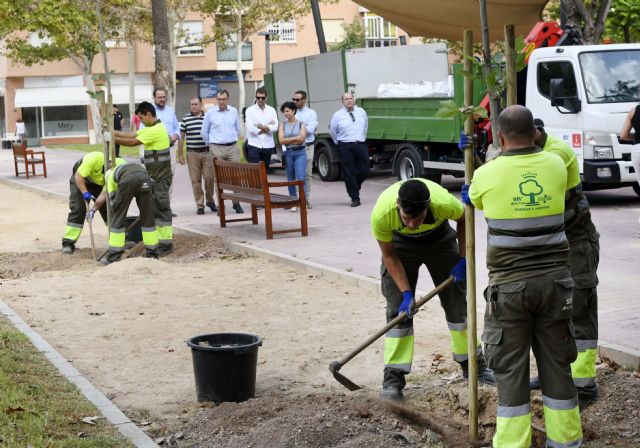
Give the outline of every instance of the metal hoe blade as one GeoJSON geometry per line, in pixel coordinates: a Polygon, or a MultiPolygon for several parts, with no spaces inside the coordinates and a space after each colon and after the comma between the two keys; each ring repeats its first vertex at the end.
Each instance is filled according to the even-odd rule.
{"type": "Polygon", "coordinates": [[[341,365],[337,361],[332,363],[329,368],[334,378],[341,384],[351,391],[355,391],[361,389],[361,386],[356,384],[346,377],[339,372],[341,365]]]}

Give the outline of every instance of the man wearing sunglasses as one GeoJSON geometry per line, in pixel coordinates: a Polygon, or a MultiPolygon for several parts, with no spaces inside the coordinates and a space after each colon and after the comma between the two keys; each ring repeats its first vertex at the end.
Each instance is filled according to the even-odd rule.
{"type": "Polygon", "coordinates": [[[256,90],[256,103],[245,110],[246,117],[247,161],[251,163],[258,163],[263,160],[268,171],[270,164],[271,156],[275,147],[273,133],[277,131],[278,127],[277,111],[274,108],[266,104],[267,92],[263,86],[256,90]]]}
{"type": "Polygon", "coordinates": [[[304,124],[307,132],[305,140],[305,144],[307,156],[307,162],[305,175],[305,179],[307,191],[306,201],[307,203],[307,208],[312,208],[310,201],[311,184],[314,153],[315,134],[318,124],[317,115],[314,110],[306,106],[307,98],[306,92],[302,90],[298,90],[293,95],[292,100],[297,107],[296,119],[304,124]]]}
{"type": "Polygon", "coordinates": [[[361,108],[355,105],[355,99],[352,93],[346,92],[342,96],[343,107],[334,114],[330,123],[329,132],[333,140],[337,145],[343,175],[348,195],[351,199],[351,207],[357,207],[361,205],[360,196],[361,185],[368,176],[370,163],[367,145],[365,144],[368,125],[368,118],[366,112],[361,108]]]}

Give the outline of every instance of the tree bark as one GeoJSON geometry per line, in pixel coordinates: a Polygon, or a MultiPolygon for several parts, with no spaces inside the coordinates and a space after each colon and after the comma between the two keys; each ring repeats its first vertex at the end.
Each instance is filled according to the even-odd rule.
{"type": "Polygon", "coordinates": [[[155,63],[155,67],[154,86],[166,89],[167,97],[167,103],[173,104],[175,96],[174,72],[171,51],[171,35],[169,31],[167,7],[166,0],[152,0],[152,14],[153,36],[155,63]]]}

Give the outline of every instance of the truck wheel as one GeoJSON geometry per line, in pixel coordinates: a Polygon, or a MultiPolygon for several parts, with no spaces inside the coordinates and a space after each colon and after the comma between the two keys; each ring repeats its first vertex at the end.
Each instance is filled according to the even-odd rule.
{"type": "Polygon", "coordinates": [[[640,184],[636,183],[635,182],[632,186],[633,189],[635,193],[639,196],[640,196],[640,184]]]}
{"type": "Polygon", "coordinates": [[[340,176],[340,165],[336,150],[327,144],[321,142],[317,142],[315,147],[316,155],[316,162],[319,174],[321,179],[326,182],[330,182],[338,180],[340,176]]]}
{"type": "Polygon", "coordinates": [[[423,162],[421,157],[417,150],[413,147],[407,147],[398,154],[396,162],[398,177],[399,180],[405,180],[423,176],[423,162]]]}

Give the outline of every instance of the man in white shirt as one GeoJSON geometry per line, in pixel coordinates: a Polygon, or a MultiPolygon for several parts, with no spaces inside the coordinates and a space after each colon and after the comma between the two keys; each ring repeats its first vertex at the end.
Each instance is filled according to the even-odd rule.
{"type": "Polygon", "coordinates": [[[276,110],[272,107],[266,104],[267,92],[265,88],[261,87],[256,90],[256,103],[248,108],[245,113],[246,117],[247,161],[251,163],[258,163],[263,160],[268,171],[272,153],[275,146],[273,134],[278,128],[278,122],[276,110]]]}
{"type": "Polygon", "coordinates": [[[16,136],[19,141],[22,142],[26,139],[26,128],[25,124],[22,119],[23,118],[18,118],[16,124],[16,136]]]}

